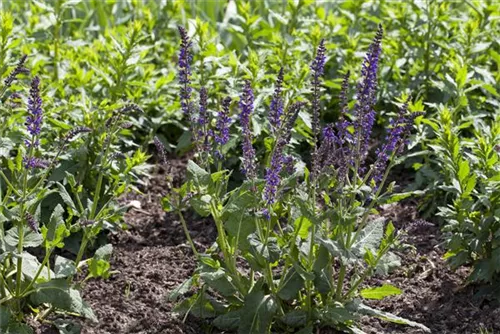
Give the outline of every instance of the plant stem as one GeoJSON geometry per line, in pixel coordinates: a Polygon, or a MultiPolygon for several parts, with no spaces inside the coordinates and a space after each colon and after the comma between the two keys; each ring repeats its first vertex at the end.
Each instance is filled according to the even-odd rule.
{"type": "Polygon", "coordinates": [[[186,222],[182,213],[180,209],[177,209],[177,212],[181,222],[184,232],[192,250],[196,258],[199,258],[199,254],[190,235],[186,222]]]}
{"type": "Polygon", "coordinates": [[[342,294],[342,290],[346,272],[346,267],[342,261],[341,263],[341,267],[339,273],[338,281],[337,283],[336,298],[339,302],[340,301],[342,294]]]}

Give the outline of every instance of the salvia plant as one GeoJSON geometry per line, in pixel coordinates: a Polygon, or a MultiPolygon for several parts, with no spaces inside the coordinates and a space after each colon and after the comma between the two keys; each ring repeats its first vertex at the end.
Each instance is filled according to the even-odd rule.
{"type": "MultiPolygon", "coordinates": [[[[54,312],[81,315],[96,322],[96,316],[82,298],[79,291],[89,278],[108,278],[111,273],[109,261],[112,249],[111,245],[98,246],[94,243],[101,230],[114,228],[126,209],[117,207],[116,198],[129,188],[134,178],[129,176],[144,159],[135,159],[117,151],[115,144],[122,127],[127,127],[127,119],[130,113],[140,111],[139,106],[127,104],[113,111],[106,122],[102,122],[98,128],[65,125],[66,129],[56,141],[49,137],[50,126],[46,122],[48,112],[44,103],[43,82],[36,75],[31,81],[29,92],[26,98],[24,122],[21,140],[2,137],[2,142],[7,151],[7,156],[2,156],[0,175],[0,333],[31,333],[32,329],[23,323],[27,316],[34,312],[37,320],[44,320],[54,312]],[[90,189],[86,183],[89,168],[99,174],[90,189]],[[85,159],[89,149],[96,149],[97,159],[85,159]],[[75,166],[73,156],[81,158],[75,166]],[[95,255],[89,257],[89,250],[95,255]],[[94,163],[88,166],[89,160],[94,163]]],[[[23,56],[4,80],[1,92],[2,101],[7,105],[16,93],[17,108],[21,108],[20,93],[9,90],[13,83],[30,73],[25,66],[27,57],[23,56]]]]}
{"type": "Polygon", "coordinates": [[[442,218],[447,250],[445,257],[455,269],[464,264],[472,264],[474,269],[469,276],[470,281],[492,283],[499,282],[499,269],[497,265],[500,253],[498,234],[500,219],[500,125],[499,118],[484,118],[473,121],[465,119],[457,120],[456,111],[440,105],[438,117],[430,119],[426,122],[432,129],[435,137],[427,143],[432,153],[430,164],[440,177],[436,178],[435,186],[443,195],[437,215],[442,218]],[[471,131],[471,138],[462,132],[471,131]]]}
{"type": "MultiPolygon", "coordinates": [[[[266,140],[271,148],[263,161],[258,161],[253,143],[252,118],[255,106],[255,93],[250,80],[244,81],[237,105],[228,97],[223,99],[213,120],[207,119],[206,107],[216,103],[208,98],[211,90],[201,87],[199,109],[192,103],[193,89],[190,68],[191,41],[182,26],[179,71],[182,104],[196,137],[197,153],[187,167],[187,181],[163,200],[164,209],[177,213],[198,265],[193,275],[170,294],[170,300],[182,299],[175,310],[182,314],[211,319],[217,328],[247,333],[290,332],[313,333],[315,327],[328,326],[349,332],[362,333],[356,322],[360,316],[367,315],[428,330],[425,326],[370,307],[363,303],[363,299],[379,299],[402,292],[394,286],[365,287],[366,280],[375,273],[385,273],[399,265],[399,258],[390,250],[397,241],[397,234],[393,225],[377,215],[376,207],[389,199],[395,184],[387,184],[391,170],[407,143],[414,119],[422,114],[408,111],[409,97],[401,101],[398,115],[391,120],[384,143],[371,155],[370,140],[376,113],[375,108],[378,70],[383,32],[380,26],[363,62],[354,103],[349,103],[349,72],[344,75],[340,100],[341,115],[338,122],[321,127],[321,101],[327,52],[325,41],[320,41],[311,66],[309,100],[287,101],[282,91],[284,67],[279,71],[269,106],[269,120],[272,136],[266,140]],[[311,161],[308,166],[297,162],[290,149],[294,126],[300,112],[309,110],[312,115],[312,134],[311,161]],[[206,250],[199,249],[190,236],[183,211],[193,208],[200,216],[211,216],[217,230],[217,241],[206,250]],[[236,188],[228,180],[239,171],[223,169],[227,153],[224,148],[236,122],[241,140],[241,171],[246,179],[236,188]],[[231,109],[237,109],[237,115],[231,116],[231,109]]],[[[159,151],[164,152],[158,140],[159,151]]]]}

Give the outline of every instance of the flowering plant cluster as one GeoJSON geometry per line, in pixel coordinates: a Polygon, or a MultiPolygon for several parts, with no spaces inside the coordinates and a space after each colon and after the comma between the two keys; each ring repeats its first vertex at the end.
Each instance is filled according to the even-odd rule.
{"type": "MultiPolygon", "coordinates": [[[[364,60],[352,114],[349,103],[349,74],[345,75],[340,99],[342,114],[337,123],[326,125],[321,131],[321,104],[323,75],[327,58],[326,41],[320,41],[311,68],[312,75],[310,101],[286,101],[283,92],[285,67],[279,71],[269,108],[269,122],[273,136],[271,150],[265,162],[259,163],[253,144],[252,129],[252,116],[254,112],[254,92],[251,79],[244,82],[237,107],[242,147],[241,166],[245,179],[239,187],[229,190],[227,185],[232,172],[223,168],[224,157],[221,151],[230,130],[230,98],[224,99],[214,122],[206,120],[207,89],[200,89],[200,113],[188,110],[194,133],[203,133],[206,138],[195,143],[200,149],[195,161],[189,161],[187,169],[188,181],[163,200],[164,208],[178,214],[192,250],[198,261],[198,266],[193,276],[171,293],[170,300],[176,300],[195,286],[199,288],[195,294],[182,300],[176,310],[180,313],[213,319],[215,326],[225,330],[238,330],[242,333],[266,333],[270,331],[312,333],[314,327],[326,325],[353,332],[359,331],[356,320],[364,314],[429,330],[425,326],[369,307],[361,299],[380,298],[400,293],[398,288],[388,285],[371,288],[360,288],[366,279],[376,272],[387,272],[399,264],[398,257],[390,251],[397,238],[394,226],[381,217],[377,217],[375,208],[387,199],[394,185],[385,186],[389,173],[406,144],[415,118],[422,113],[408,113],[409,98],[402,102],[398,116],[391,122],[386,139],[370,164],[369,143],[375,118],[376,86],[383,31],[380,26],[364,60]],[[309,167],[297,163],[289,148],[297,118],[301,110],[311,110],[314,139],[309,167]],[[202,254],[191,239],[182,210],[192,207],[199,215],[212,217],[218,232],[216,243],[202,254]],[[206,124],[215,124],[215,129],[207,128],[206,124]]],[[[185,31],[180,27],[182,40],[180,57],[191,52],[185,31]]],[[[179,67],[183,90],[192,88],[185,75],[186,62],[179,67]]]]}
{"type": "MultiPolygon", "coordinates": [[[[2,155],[0,175],[0,309],[0,333],[31,333],[32,329],[23,323],[28,310],[37,310],[37,320],[43,320],[55,311],[81,315],[96,322],[96,317],[91,309],[83,300],[79,292],[85,281],[91,278],[106,278],[110,276],[111,245],[94,245],[97,236],[103,228],[111,229],[123,214],[123,209],[117,208],[115,200],[121,193],[130,187],[131,174],[144,159],[135,159],[116,151],[115,144],[122,127],[128,127],[127,118],[130,113],[140,111],[139,107],[133,104],[127,104],[111,113],[107,121],[96,125],[95,129],[83,126],[69,127],[55,142],[46,138],[50,125],[45,122],[47,113],[43,95],[43,82],[39,77],[33,76],[26,102],[22,137],[18,144],[7,137],[1,137],[2,142],[9,144],[6,154],[2,155]],[[89,176],[96,172],[100,173],[89,189],[89,176]],[[90,149],[96,149],[97,158],[90,158],[90,149]],[[61,256],[63,247],[69,255],[61,256]],[[84,147],[89,154],[81,155],[84,147]],[[79,164],[80,170],[74,170],[79,164]],[[89,256],[91,250],[95,255],[89,256]]],[[[3,101],[9,93],[19,98],[23,93],[10,92],[11,86],[23,76],[31,74],[25,67],[27,56],[23,56],[5,80],[1,92],[3,101]]],[[[21,102],[13,112],[21,111],[21,102]]]]}

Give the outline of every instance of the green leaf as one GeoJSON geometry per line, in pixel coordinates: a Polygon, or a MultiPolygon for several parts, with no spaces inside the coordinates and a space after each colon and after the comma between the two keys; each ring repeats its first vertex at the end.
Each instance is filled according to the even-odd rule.
{"type": "Polygon", "coordinates": [[[470,167],[468,161],[469,160],[463,159],[465,160],[460,161],[459,165],[458,176],[459,181],[463,184],[465,179],[469,176],[470,172],[470,167]]]}
{"type": "Polygon", "coordinates": [[[345,263],[352,263],[356,261],[357,259],[353,253],[341,247],[338,242],[330,239],[318,238],[318,242],[334,257],[340,258],[345,263]]]}
{"type": "Polygon", "coordinates": [[[337,325],[346,323],[353,320],[356,320],[357,318],[353,313],[339,304],[335,306],[328,306],[324,308],[319,310],[317,317],[323,321],[331,325],[337,325]]]}
{"type": "Polygon", "coordinates": [[[52,123],[56,128],[59,128],[65,130],[71,130],[72,128],[71,126],[66,124],[67,123],[62,122],[51,117],[47,117],[48,122],[52,123]]]}
{"type": "MultiPolygon", "coordinates": [[[[33,280],[41,264],[36,257],[24,251],[21,256],[23,257],[22,266],[22,272],[30,281],[33,280]]],[[[44,267],[38,277],[38,280],[48,281],[49,276],[54,278],[55,274],[50,269],[50,273],[46,266],[44,267]]],[[[19,255],[15,255],[16,257],[19,255]]]]}
{"type": "Polygon", "coordinates": [[[57,230],[58,226],[63,225],[64,225],[64,218],[63,220],[64,209],[61,204],[57,204],[52,213],[49,222],[47,226],[48,230],[47,232],[46,239],[52,241],[56,240],[57,236],[57,230]]]}
{"type": "Polygon", "coordinates": [[[11,314],[9,308],[3,305],[0,305],[0,329],[5,330],[5,327],[6,329],[8,325],[11,317],[11,314]]]}
{"type": "Polygon", "coordinates": [[[203,319],[216,317],[217,313],[214,306],[215,303],[206,293],[200,292],[184,300],[174,308],[173,312],[183,315],[190,313],[194,316],[203,319]]]}
{"type": "Polygon", "coordinates": [[[251,214],[250,209],[254,207],[255,195],[250,191],[251,183],[244,183],[241,187],[234,190],[229,199],[222,212],[222,219],[224,222],[228,235],[236,240],[238,244],[238,248],[242,251],[246,251],[249,249],[250,245],[248,241],[248,236],[256,231],[256,227],[254,223],[255,217],[251,214]]]}
{"type": "Polygon", "coordinates": [[[363,315],[373,316],[386,321],[418,328],[422,329],[424,332],[429,333],[431,332],[429,328],[422,324],[394,315],[390,313],[375,309],[363,304],[359,300],[355,300],[352,302],[345,306],[356,312],[363,315]]]}
{"type": "Polygon", "coordinates": [[[278,297],[284,300],[291,300],[295,298],[304,285],[304,281],[302,277],[292,268],[286,274],[283,283],[279,288],[278,293],[278,297]]]}
{"type": "Polygon", "coordinates": [[[33,334],[33,332],[32,328],[25,324],[16,322],[10,322],[5,332],[2,332],[2,334],[33,334]]]}
{"type": "Polygon", "coordinates": [[[190,199],[190,203],[193,208],[200,216],[205,217],[209,216],[210,214],[210,203],[212,199],[213,198],[209,195],[205,195],[198,197],[194,197],[190,199]]]}
{"type": "Polygon", "coordinates": [[[368,288],[367,288],[360,291],[360,295],[364,298],[367,299],[371,299],[380,300],[388,296],[398,295],[402,293],[402,291],[398,288],[394,286],[387,284],[385,284],[380,287],[368,288]]]}
{"type": "Polygon", "coordinates": [[[107,244],[107,245],[100,247],[96,252],[90,262],[89,268],[91,277],[101,277],[105,279],[109,278],[110,274],[110,269],[111,267],[109,261],[112,253],[112,249],[113,249],[111,244],[107,244]]]}
{"type": "Polygon", "coordinates": [[[74,263],[72,260],[65,258],[61,256],[56,256],[55,261],[55,268],[54,266],[55,273],[55,277],[58,278],[65,278],[71,276],[73,276],[76,272],[76,268],[74,263]]]}
{"type": "Polygon", "coordinates": [[[208,187],[210,183],[211,179],[211,177],[209,173],[200,167],[194,162],[191,160],[188,161],[187,170],[187,176],[188,180],[192,180],[196,186],[201,187],[208,187]]]}
{"type": "Polygon", "coordinates": [[[388,274],[396,268],[397,268],[401,266],[401,262],[400,257],[395,254],[391,252],[388,252],[388,253],[382,256],[382,257],[378,262],[376,268],[376,273],[380,275],[386,275],[388,274]]]}
{"type": "Polygon", "coordinates": [[[274,316],[277,310],[277,305],[272,295],[265,295],[257,284],[252,291],[245,297],[244,305],[241,311],[241,317],[238,330],[238,334],[257,334],[268,333],[274,316]]]}
{"type": "Polygon", "coordinates": [[[76,206],[71,197],[64,186],[60,183],[58,182],[56,183],[59,190],[59,195],[67,206],[71,209],[73,213],[79,212],[78,211],[76,207],[76,206]]]}
{"type": "Polygon", "coordinates": [[[179,297],[185,294],[190,290],[193,285],[194,281],[194,277],[190,277],[190,278],[186,280],[179,285],[173,290],[170,292],[167,298],[168,301],[172,302],[176,301],[179,297]]]}
{"type": "MultiPolygon", "coordinates": [[[[23,247],[37,247],[41,245],[43,241],[42,236],[38,233],[34,232],[30,229],[24,227],[23,234],[24,232],[23,243],[23,247]]],[[[17,227],[13,227],[6,233],[5,238],[5,242],[9,245],[13,247],[17,247],[19,240],[18,230],[17,227]]]]}
{"type": "Polygon", "coordinates": [[[375,254],[384,235],[384,226],[385,218],[381,217],[368,223],[359,234],[358,238],[353,245],[352,248],[353,253],[360,257],[364,255],[367,249],[371,250],[375,254]]]}
{"type": "MultiPolygon", "coordinates": [[[[258,236],[254,232],[254,234],[249,235],[248,240],[250,244],[250,253],[258,259],[264,259],[266,262],[273,263],[279,260],[281,252],[278,246],[277,239],[274,237],[269,237],[267,241],[267,245],[265,245],[260,241],[258,236]]],[[[263,265],[263,263],[260,264],[263,265]]]]}
{"type": "Polygon", "coordinates": [[[237,291],[232,282],[232,278],[221,268],[215,269],[208,266],[202,266],[200,273],[200,278],[209,286],[213,289],[217,291],[224,296],[228,297],[234,295],[237,291]]]}
{"type": "Polygon", "coordinates": [[[232,311],[222,315],[214,319],[213,324],[215,326],[220,329],[224,330],[233,331],[237,329],[240,322],[241,314],[241,310],[235,310],[237,311],[232,311]]]}
{"type": "Polygon", "coordinates": [[[71,287],[65,279],[57,279],[46,283],[38,284],[35,292],[31,294],[30,298],[34,305],[38,305],[46,303],[50,304],[55,307],[64,310],[77,313],[94,322],[97,322],[97,318],[91,309],[82,299],[79,291],[71,287]]]}
{"type": "Polygon", "coordinates": [[[297,218],[294,223],[294,227],[296,231],[297,235],[303,239],[306,239],[308,236],[310,227],[314,224],[307,217],[303,216],[302,216],[298,218],[297,218]]]}
{"type": "Polygon", "coordinates": [[[283,317],[282,315],[281,321],[288,326],[295,328],[298,327],[303,327],[306,325],[307,321],[307,312],[303,310],[293,310],[293,311],[286,313],[283,317]]]}

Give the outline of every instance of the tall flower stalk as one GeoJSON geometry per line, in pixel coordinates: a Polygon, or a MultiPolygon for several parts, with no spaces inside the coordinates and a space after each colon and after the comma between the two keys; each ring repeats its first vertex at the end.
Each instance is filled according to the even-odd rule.
{"type": "Polygon", "coordinates": [[[254,107],[254,96],[250,81],[246,80],[244,86],[242,95],[240,98],[239,106],[241,111],[240,114],[240,123],[243,134],[243,142],[242,146],[243,156],[243,163],[242,172],[246,175],[247,179],[252,180],[256,179],[255,151],[252,144],[253,138],[250,125],[251,121],[251,117],[254,107]]]}
{"type": "Polygon", "coordinates": [[[214,134],[214,139],[216,146],[215,155],[219,160],[223,159],[222,147],[229,142],[230,130],[229,128],[231,123],[230,112],[230,105],[233,100],[229,97],[225,97],[222,102],[222,109],[217,113],[216,128],[214,134]]]}
{"type": "Polygon", "coordinates": [[[194,120],[193,109],[191,98],[192,93],[191,80],[191,63],[192,59],[191,46],[192,44],[187,33],[186,29],[181,26],[178,26],[178,30],[181,37],[181,46],[179,54],[178,62],[179,74],[178,72],[179,79],[178,79],[181,86],[180,94],[181,104],[181,108],[185,116],[187,116],[191,125],[194,120]]]}
{"type": "Polygon", "coordinates": [[[275,85],[274,93],[270,105],[269,120],[271,127],[271,133],[276,134],[281,125],[281,122],[284,109],[284,103],[282,95],[282,89],[284,77],[284,73],[283,68],[280,68],[277,79],[275,85]]]}
{"type": "Polygon", "coordinates": [[[325,41],[323,38],[317,48],[316,55],[310,67],[312,72],[312,101],[311,105],[312,109],[312,123],[313,145],[312,161],[311,182],[314,184],[318,171],[318,160],[317,143],[319,138],[320,124],[320,99],[321,97],[320,92],[326,59],[326,52],[325,41]]]}
{"type": "Polygon", "coordinates": [[[266,205],[271,205],[275,203],[276,199],[277,191],[281,181],[280,175],[288,159],[285,156],[284,150],[286,146],[290,142],[292,130],[301,109],[305,104],[305,102],[296,102],[290,106],[287,114],[288,116],[284,125],[277,139],[271,158],[270,166],[266,170],[265,179],[266,183],[263,195],[266,205]]]}
{"type": "Polygon", "coordinates": [[[374,106],[376,102],[376,95],[378,67],[381,51],[381,43],[383,35],[383,26],[379,25],[376,35],[362,64],[361,79],[357,87],[357,101],[355,105],[355,114],[356,118],[355,127],[355,133],[354,137],[356,150],[356,165],[355,172],[358,173],[363,164],[368,152],[368,147],[371,134],[375,119],[375,113],[374,106]]]}

